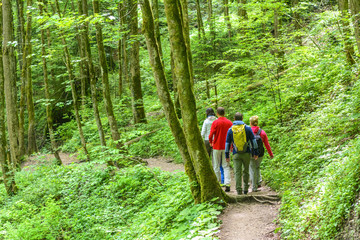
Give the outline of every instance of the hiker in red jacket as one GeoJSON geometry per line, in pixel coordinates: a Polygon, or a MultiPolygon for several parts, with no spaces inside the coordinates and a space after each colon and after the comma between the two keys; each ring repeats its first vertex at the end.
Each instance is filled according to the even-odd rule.
{"type": "Polygon", "coordinates": [[[250,162],[250,176],[252,183],[252,189],[253,193],[258,191],[258,187],[260,187],[260,165],[264,155],[264,144],[270,157],[271,160],[274,156],[271,150],[270,144],[269,144],[267,135],[264,130],[260,129],[258,126],[258,116],[252,116],[250,119],[250,126],[255,136],[255,139],[257,139],[258,148],[259,150],[259,154],[258,159],[255,160],[253,157],[250,162]]]}
{"type": "Polygon", "coordinates": [[[221,182],[220,166],[220,162],[224,170],[224,177],[225,191],[228,192],[230,191],[230,165],[229,161],[225,160],[225,147],[226,137],[228,129],[232,126],[232,122],[225,117],[225,109],[220,106],[217,110],[218,119],[213,122],[211,126],[209,137],[209,142],[213,149],[213,168],[219,182],[221,182]]]}

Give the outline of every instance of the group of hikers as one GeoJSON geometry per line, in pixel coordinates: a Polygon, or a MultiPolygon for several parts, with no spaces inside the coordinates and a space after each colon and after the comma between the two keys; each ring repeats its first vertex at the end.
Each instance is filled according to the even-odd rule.
{"type": "Polygon", "coordinates": [[[233,162],[237,195],[247,194],[249,189],[249,174],[252,184],[252,192],[256,192],[260,190],[261,184],[260,165],[264,155],[264,144],[270,157],[273,158],[273,154],[270,147],[267,136],[264,130],[260,129],[258,125],[258,116],[252,116],[250,119],[250,127],[243,122],[243,114],[238,112],[234,115],[234,122],[232,122],[225,117],[225,108],[219,107],[216,112],[216,117],[213,108],[206,109],[206,113],[207,117],[203,124],[201,134],[204,140],[206,148],[210,158],[212,158],[212,163],[215,174],[221,186],[225,187],[225,191],[229,193],[231,180],[230,173],[230,151],[233,151],[233,162]]]}

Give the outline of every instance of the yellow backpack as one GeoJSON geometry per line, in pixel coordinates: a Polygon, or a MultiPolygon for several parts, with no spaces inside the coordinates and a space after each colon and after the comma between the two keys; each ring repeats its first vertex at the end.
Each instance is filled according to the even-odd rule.
{"type": "Polygon", "coordinates": [[[247,143],[246,139],[245,124],[241,124],[243,125],[233,125],[232,128],[233,133],[233,137],[237,152],[244,153],[246,152],[248,144],[247,143]]]}

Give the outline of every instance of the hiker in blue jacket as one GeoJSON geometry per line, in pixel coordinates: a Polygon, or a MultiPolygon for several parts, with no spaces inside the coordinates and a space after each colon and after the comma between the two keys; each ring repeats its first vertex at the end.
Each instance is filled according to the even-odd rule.
{"type": "Polygon", "coordinates": [[[235,115],[233,125],[228,131],[226,139],[225,152],[226,160],[229,160],[229,154],[231,145],[233,150],[234,174],[235,172],[236,190],[238,195],[242,195],[242,190],[244,194],[248,194],[249,182],[249,165],[252,155],[254,159],[258,159],[258,148],[256,140],[251,127],[246,125],[243,121],[243,114],[237,112],[235,115]],[[237,125],[244,125],[244,129],[246,136],[246,142],[243,146],[245,150],[238,149],[234,142],[233,127],[237,125]],[[243,178],[244,188],[242,189],[242,176],[243,178]],[[249,143],[252,145],[250,149],[249,143]],[[241,175],[243,170],[243,176],[241,175]]]}

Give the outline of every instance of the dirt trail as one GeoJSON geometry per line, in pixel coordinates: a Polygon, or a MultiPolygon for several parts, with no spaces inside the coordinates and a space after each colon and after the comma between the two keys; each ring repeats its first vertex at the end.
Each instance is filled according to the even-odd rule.
{"type": "MultiPolygon", "coordinates": [[[[219,217],[222,222],[218,236],[221,240],[271,240],[280,239],[280,235],[275,233],[276,225],[274,222],[276,220],[279,209],[279,205],[273,205],[257,203],[238,203],[236,204],[230,204],[219,217]]],[[[150,159],[146,159],[149,167],[156,167],[166,171],[174,172],[175,171],[184,171],[184,166],[181,164],[176,164],[167,159],[157,158],[152,158],[150,159]]],[[[250,187],[248,195],[262,195],[277,194],[269,188],[263,185],[260,192],[252,193],[250,187]]],[[[230,195],[236,195],[234,175],[232,171],[231,180],[231,188],[230,195]]]]}

